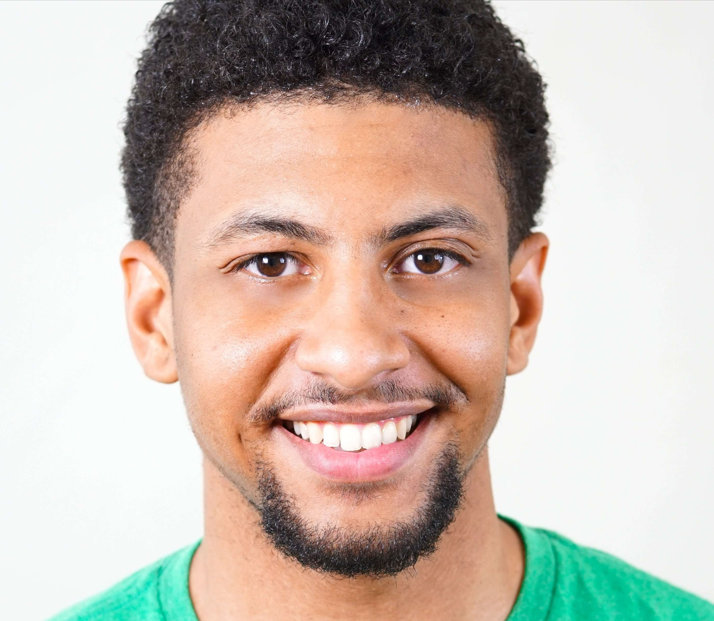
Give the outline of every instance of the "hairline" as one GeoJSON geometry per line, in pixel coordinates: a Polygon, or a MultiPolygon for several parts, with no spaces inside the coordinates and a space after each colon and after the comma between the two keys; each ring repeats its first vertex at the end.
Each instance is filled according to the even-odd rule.
{"type": "Polygon", "coordinates": [[[252,93],[250,99],[240,100],[229,96],[197,105],[197,109],[183,124],[183,128],[170,143],[169,154],[157,172],[153,195],[154,207],[150,234],[144,239],[163,265],[172,285],[175,261],[175,228],[181,205],[199,178],[197,162],[200,155],[195,139],[204,127],[222,114],[229,118],[258,106],[266,105],[284,108],[312,105],[342,106],[353,109],[373,103],[402,106],[418,111],[440,109],[459,113],[486,124],[491,139],[488,146],[493,173],[503,192],[507,221],[508,257],[512,259],[511,232],[513,190],[510,178],[511,164],[500,141],[497,121],[489,111],[479,106],[469,110],[460,102],[448,100],[436,101],[427,95],[417,91],[408,96],[380,91],[369,87],[362,88],[330,81],[323,87],[305,87],[284,91],[270,91],[263,93],[252,93]]]}

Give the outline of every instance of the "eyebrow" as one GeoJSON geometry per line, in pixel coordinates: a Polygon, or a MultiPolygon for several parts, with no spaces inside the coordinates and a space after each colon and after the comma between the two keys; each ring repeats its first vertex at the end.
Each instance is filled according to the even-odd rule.
{"type": "Polygon", "coordinates": [[[206,245],[212,249],[239,238],[267,233],[276,233],[285,237],[306,241],[316,245],[326,245],[332,242],[333,238],[326,232],[320,228],[304,224],[294,219],[258,213],[250,213],[246,214],[236,214],[220,225],[212,232],[206,245]]]}
{"type": "MultiPolygon", "coordinates": [[[[236,214],[220,225],[212,232],[206,244],[209,248],[215,248],[239,238],[267,233],[274,233],[289,238],[306,241],[313,244],[324,246],[333,242],[335,238],[323,229],[302,223],[294,219],[262,213],[236,214]]],[[[409,220],[384,228],[377,234],[370,237],[370,244],[376,247],[431,230],[441,228],[454,229],[474,234],[485,242],[492,242],[493,237],[488,226],[479,218],[462,207],[454,205],[421,214],[409,220]]]]}
{"type": "Polygon", "coordinates": [[[454,229],[474,234],[482,240],[489,243],[493,242],[493,237],[489,228],[480,218],[458,205],[454,205],[424,213],[404,222],[385,228],[377,235],[372,238],[372,244],[380,245],[427,231],[441,228],[454,229]]]}

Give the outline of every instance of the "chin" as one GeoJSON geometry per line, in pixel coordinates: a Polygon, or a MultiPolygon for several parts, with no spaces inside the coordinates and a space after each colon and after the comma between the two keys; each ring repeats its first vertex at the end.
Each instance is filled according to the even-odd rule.
{"type": "Polygon", "coordinates": [[[445,443],[427,465],[415,464],[384,477],[353,481],[334,479],[300,479],[294,469],[286,472],[284,466],[264,461],[258,462],[257,505],[264,534],[281,553],[308,569],[343,577],[380,577],[396,575],[414,566],[418,560],[428,557],[437,549],[440,537],[452,522],[462,501],[465,474],[461,467],[461,457],[455,443],[445,443]]]}

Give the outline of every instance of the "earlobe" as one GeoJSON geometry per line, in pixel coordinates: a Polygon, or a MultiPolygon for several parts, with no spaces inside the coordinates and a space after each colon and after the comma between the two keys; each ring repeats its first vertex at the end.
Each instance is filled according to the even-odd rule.
{"type": "Polygon", "coordinates": [[[135,240],[128,243],[122,251],[120,260],[125,282],[125,307],[128,330],[134,351],[147,376],[162,383],[172,383],[178,380],[174,351],[170,282],[165,269],[151,249],[145,242],[135,240]]]}
{"type": "Polygon", "coordinates": [[[543,308],[543,298],[541,280],[550,240],[542,233],[534,233],[522,242],[512,260],[510,276],[511,284],[510,317],[511,327],[510,331],[507,370],[508,375],[516,374],[526,367],[529,355],[534,343],[543,308]]]}

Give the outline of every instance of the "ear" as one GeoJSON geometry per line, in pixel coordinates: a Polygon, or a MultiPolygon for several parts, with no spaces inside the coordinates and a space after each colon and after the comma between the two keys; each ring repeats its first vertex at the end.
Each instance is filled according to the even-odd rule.
{"type": "Polygon", "coordinates": [[[120,260],[125,282],[125,310],[130,337],[134,351],[147,376],[162,383],[172,383],[178,380],[174,349],[170,281],[165,269],[151,249],[145,242],[135,240],[128,243],[121,253],[120,260]]]}
{"type": "Polygon", "coordinates": [[[549,245],[549,239],[542,233],[533,233],[521,243],[512,260],[510,268],[511,297],[510,308],[510,334],[507,367],[507,374],[512,375],[522,371],[527,365],[529,355],[534,343],[538,325],[542,316],[543,298],[541,280],[549,245]]]}

